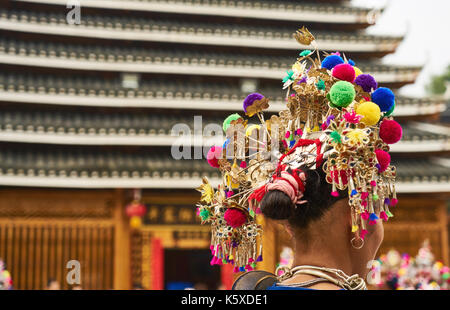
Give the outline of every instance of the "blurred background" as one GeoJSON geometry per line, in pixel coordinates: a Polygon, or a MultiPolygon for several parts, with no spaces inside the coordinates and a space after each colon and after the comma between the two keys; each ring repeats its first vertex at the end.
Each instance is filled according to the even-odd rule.
{"type": "MultiPolygon", "coordinates": [[[[189,126],[192,137],[202,136],[203,128],[194,127],[194,116],[201,115],[203,124],[216,123],[220,125],[226,116],[241,110],[243,98],[249,93],[258,91],[271,99],[271,114],[285,106],[281,80],[303,48],[291,36],[298,28],[305,26],[314,34],[321,51],[343,53],[363,72],[372,74],[380,85],[396,91],[395,117],[404,127],[403,139],[391,148],[392,161],[398,168],[397,187],[400,202],[392,211],[396,216],[385,225],[385,239],[380,250],[381,256],[391,249],[414,256],[426,240],[434,259],[448,266],[449,260],[450,127],[447,107],[450,96],[449,40],[444,33],[449,27],[449,1],[397,1],[209,0],[5,0],[0,3],[0,257],[4,278],[12,279],[11,289],[230,289],[234,275],[228,266],[210,266],[209,227],[200,225],[195,208],[199,195],[195,190],[204,174],[213,181],[220,175],[202,159],[175,160],[171,155],[171,147],[176,138],[171,134],[173,125],[183,123],[189,126]],[[67,266],[68,261],[78,261],[79,268],[67,266]]],[[[265,259],[260,268],[273,272],[277,264],[284,260],[289,242],[277,227],[264,222],[265,259]]],[[[210,146],[207,141],[197,140],[197,148],[210,146]]]]}

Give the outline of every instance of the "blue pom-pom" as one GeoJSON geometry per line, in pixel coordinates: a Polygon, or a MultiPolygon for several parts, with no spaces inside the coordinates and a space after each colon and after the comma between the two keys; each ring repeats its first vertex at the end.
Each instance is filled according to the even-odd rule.
{"type": "Polygon", "coordinates": [[[321,68],[326,68],[329,70],[333,69],[336,65],[345,63],[341,56],[335,55],[329,55],[323,60],[321,66],[323,67],[321,68]]]}
{"type": "Polygon", "coordinates": [[[295,140],[291,140],[290,143],[290,147],[293,147],[296,142],[295,140]]]}
{"type": "Polygon", "coordinates": [[[369,217],[370,221],[375,221],[380,218],[374,213],[371,213],[369,217]]]}
{"type": "Polygon", "coordinates": [[[351,196],[353,196],[357,194],[357,192],[354,188],[351,192],[351,196]]]}
{"type": "Polygon", "coordinates": [[[351,59],[349,59],[348,62],[348,64],[352,65],[350,66],[355,66],[355,62],[351,59]]]}
{"type": "Polygon", "coordinates": [[[241,272],[245,272],[245,270],[246,272],[245,267],[239,267],[239,271],[241,272]]]}
{"type": "Polygon", "coordinates": [[[382,112],[386,112],[390,110],[394,104],[395,100],[395,95],[389,88],[381,87],[377,89],[372,93],[371,100],[379,106],[382,112]]]}
{"type": "Polygon", "coordinates": [[[223,147],[221,148],[226,149],[227,145],[229,144],[230,140],[228,137],[224,142],[223,145],[223,147]]]}

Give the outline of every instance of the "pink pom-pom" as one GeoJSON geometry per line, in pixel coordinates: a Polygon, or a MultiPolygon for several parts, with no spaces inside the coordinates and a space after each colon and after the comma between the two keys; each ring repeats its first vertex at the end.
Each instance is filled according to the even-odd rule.
{"type": "Polygon", "coordinates": [[[217,257],[215,256],[214,255],[210,262],[211,267],[212,266],[217,264],[217,257]]]}
{"type": "Polygon", "coordinates": [[[362,229],[360,233],[360,235],[361,239],[365,239],[365,237],[368,232],[367,230],[363,229],[362,229]]]}
{"type": "Polygon", "coordinates": [[[363,200],[361,203],[362,206],[365,207],[368,205],[368,201],[367,200],[363,200]]]}
{"type": "Polygon", "coordinates": [[[375,150],[377,160],[380,166],[379,168],[379,172],[384,172],[388,167],[391,161],[391,157],[390,156],[387,152],[380,149],[375,150]]]}
{"type": "Polygon", "coordinates": [[[223,149],[219,146],[212,146],[208,152],[207,157],[207,161],[209,164],[211,166],[215,168],[219,168],[218,160],[222,158],[222,153],[223,149]]]}
{"type": "Polygon", "coordinates": [[[363,220],[367,220],[369,219],[370,213],[366,212],[368,211],[363,211],[365,212],[361,213],[361,217],[363,220]]]}
{"type": "Polygon", "coordinates": [[[393,120],[384,119],[380,125],[380,129],[379,134],[380,137],[385,143],[389,144],[393,144],[399,141],[402,137],[402,128],[400,124],[393,120]]]}
{"type": "Polygon", "coordinates": [[[227,224],[232,227],[235,228],[242,226],[247,220],[245,213],[240,210],[233,208],[229,208],[231,209],[227,209],[224,215],[224,218],[227,224]]]}
{"type": "Polygon", "coordinates": [[[248,261],[249,265],[250,264],[254,262],[254,259],[253,258],[249,258],[248,261]]]}
{"type": "Polygon", "coordinates": [[[333,197],[338,197],[339,195],[340,194],[336,191],[332,191],[331,194],[333,197]]]}
{"type": "Polygon", "coordinates": [[[290,136],[290,131],[287,131],[285,135],[285,137],[287,140],[290,136]]]}
{"type": "Polygon", "coordinates": [[[243,160],[240,164],[240,167],[244,169],[247,167],[247,163],[244,161],[243,160]]]}
{"type": "Polygon", "coordinates": [[[233,270],[234,273],[238,273],[239,271],[239,267],[235,266],[233,270]]]}
{"type": "Polygon", "coordinates": [[[376,187],[377,185],[376,181],[372,180],[371,182],[370,180],[370,184],[372,187],[376,187]]]}
{"type": "Polygon", "coordinates": [[[386,213],[384,212],[386,211],[381,211],[380,214],[380,219],[381,217],[384,221],[388,221],[388,217],[386,213]]]}
{"type": "Polygon", "coordinates": [[[353,67],[349,64],[343,63],[345,64],[339,64],[334,67],[332,71],[332,74],[335,78],[353,83],[353,82],[355,78],[355,71],[353,67]]]}
{"type": "Polygon", "coordinates": [[[234,195],[234,192],[232,191],[228,191],[226,194],[227,198],[232,197],[230,196],[234,195]]]}
{"type": "Polygon", "coordinates": [[[390,206],[394,206],[398,203],[398,199],[394,198],[393,197],[390,201],[390,206]]]}
{"type": "Polygon", "coordinates": [[[363,200],[367,199],[367,198],[369,194],[368,192],[362,192],[361,195],[361,199],[363,200]]]}
{"type": "Polygon", "coordinates": [[[246,267],[245,267],[247,271],[252,271],[253,269],[250,265],[246,265],[246,267]]]}

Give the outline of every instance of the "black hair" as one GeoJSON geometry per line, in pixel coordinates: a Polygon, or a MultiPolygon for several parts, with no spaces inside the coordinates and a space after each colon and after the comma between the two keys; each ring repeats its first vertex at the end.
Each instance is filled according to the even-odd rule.
{"type": "Polygon", "coordinates": [[[295,207],[288,195],[279,190],[269,190],[264,196],[261,202],[261,210],[265,217],[277,220],[287,220],[291,226],[299,228],[307,228],[310,223],[321,218],[332,205],[339,200],[348,197],[348,192],[345,190],[342,191],[338,190],[339,196],[335,197],[331,195],[332,187],[326,180],[326,175],[321,166],[314,170],[304,168],[300,169],[305,173],[306,178],[305,183],[305,189],[304,196],[300,199],[308,201],[295,207]]]}

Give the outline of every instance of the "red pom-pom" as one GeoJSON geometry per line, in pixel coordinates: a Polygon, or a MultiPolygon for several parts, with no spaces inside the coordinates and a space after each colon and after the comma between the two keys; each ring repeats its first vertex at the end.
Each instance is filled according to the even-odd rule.
{"type": "Polygon", "coordinates": [[[388,167],[390,163],[391,159],[390,155],[387,152],[380,149],[375,150],[375,151],[378,163],[379,163],[379,172],[381,172],[385,171],[388,167]]]}
{"type": "Polygon", "coordinates": [[[229,208],[231,209],[227,209],[224,215],[225,220],[228,225],[234,228],[237,228],[243,225],[247,220],[246,214],[242,211],[234,208],[229,208]]]}
{"type": "Polygon", "coordinates": [[[207,156],[207,161],[211,167],[219,168],[218,160],[221,158],[222,158],[222,153],[223,149],[221,147],[217,146],[214,146],[209,149],[207,156]]]}
{"type": "Polygon", "coordinates": [[[379,136],[385,143],[389,144],[393,144],[397,142],[401,139],[402,135],[402,128],[400,124],[393,120],[390,120],[387,119],[383,120],[380,126],[379,136]]]}
{"type": "Polygon", "coordinates": [[[332,71],[332,74],[335,78],[353,83],[353,82],[355,78],[355,71],[353,67],[349,64],[343,63],[345,64],[340,64],[335,66],[332,71]]]}

